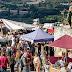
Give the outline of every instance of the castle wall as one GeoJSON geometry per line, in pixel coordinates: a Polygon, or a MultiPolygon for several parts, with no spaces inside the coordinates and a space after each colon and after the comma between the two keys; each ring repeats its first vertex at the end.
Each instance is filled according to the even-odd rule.
{"type": "MultiPolygon", "coordinates": [[[[72,30],[69,25],[65,25],[63,26],[55,26],[54,29],[54,40],[56,40],[66,34],[72,37],[72,30]]],[[[54,48],[54,56],[62,56],[62,52],[66,52],[66,49],[55,47],[54,48]]]]}
{"type": "Polygon", "coordinates": [[[69,26],[69,25],[65,26],[55,26],[54,29],[54,40],[56,40],[62,36],[66,34],[72,36],[72,30],[69,26]]]}

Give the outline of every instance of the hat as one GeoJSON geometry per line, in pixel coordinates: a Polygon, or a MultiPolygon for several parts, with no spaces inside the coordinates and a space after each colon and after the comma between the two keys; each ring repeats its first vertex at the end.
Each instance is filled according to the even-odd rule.
{"type": "Polygon", "coordinates": [[[7,33],[10,34],[10,32],[7,33]]]}
{"type": "Polygon", "coordinates": [[[22,47],[21,47],[18,49],[22,50],[22,47]]]}
{"type": "Polygon", "coordinates": [[[30,49],[30,47],[27,47],[27,49],[30,49]]]}
{"type": "Polygon", "coordinates": [[[64,67],[68,66],[68,63],[64,63],[64,67]]]}

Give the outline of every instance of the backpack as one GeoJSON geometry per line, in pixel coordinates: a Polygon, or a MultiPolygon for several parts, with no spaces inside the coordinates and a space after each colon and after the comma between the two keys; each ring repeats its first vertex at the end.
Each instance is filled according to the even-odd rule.
{"type": "Polygon", "coordinates": [[[15,56],[13,55],[10,57],[9,55],[8,58],[10,67],[11,65],[15,65],[16,63],[15,59],[14,61],[15,56]]]}
{"type": "Polygon", "coordinates": [[[21,59],[21,68],[23,68],[24,67],[23,58],[25,58],[24,55],[21,59]]]}
{"type": "Polygon", "coordinates": [[[10,67],[11,65],[15,65],[16,62],[14,62],[16,61],[11,59],[9,62],[10,67]]]}

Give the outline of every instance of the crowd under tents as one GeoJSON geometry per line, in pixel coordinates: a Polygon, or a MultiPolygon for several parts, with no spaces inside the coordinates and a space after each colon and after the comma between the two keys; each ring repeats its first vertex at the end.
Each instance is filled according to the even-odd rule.
{"type": "Polygon", "coordinates": [[[21,38],[27,40],[27,41],[36,42],[51,41],[55,40],[54,39],[54,36],[49,34],[45,32],[39,28],[40,29],[38,29],[35,31],[21,36],[21,38]]]}
{"type": "MultiPolygon", "coordinates": [[[[65,35],[63,36],[49,44],[47,45],[49,46],[56,47],[68,50],[72,50],[72,37],[68,35],[65,35]]],[[[55,63],[57,60],[63,58],[61,57],[51,57],[49,58],[52,63],[55,63]],[[53,59],[53,60],[52,61],[52,59],[53,59]]],[[[67,56],[67,60],[68,64],[70,62],[72,62],[72,58],[71,58],[67,56]]],[[[67,55],[67,53],[65,54],[67,55]]]]}

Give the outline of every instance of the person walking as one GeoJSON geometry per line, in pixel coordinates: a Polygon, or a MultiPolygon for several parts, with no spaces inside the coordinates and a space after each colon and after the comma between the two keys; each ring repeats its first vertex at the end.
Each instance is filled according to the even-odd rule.
{"type": "Polygon", "coordinates": [[[21,50],[19,50],[21,49],[17,50],[16,56],[17,66],[17,71],[19,72],[19,68],[20,60],[21,54],[21,50]]]}
{"type": "Polygon", "coordinates": [[[24,53],[21,58],[21,60],[22,64],[21,62],[24,72],[29,72],[29,68],[30,62],[28,62],[27,57],[27,52],[24,52],[24,53]]]}
{"type": "Polygon", "coordinates": [[[35,68],[37,72],[40,72],[40,59],[37,52],[35,52],[35,54],[33,62],[35,68]]]}
{"type": "Polygon", "coordinates": [[[5,55],[5,53],[1,53],[1,59],[0,57],[1,67],[2,68],[1,72],[3,72],[4,69],[6,72],[7,67],[8,59],[5,55]]]}
{"type": "Polygon", "coordinates": [[[47,60],[45,66],[44,64],[45,72],[49,72],[49,68],[50,64],[47,60]]]}
{"type": "Polygon", "coordinates": [[[12,45],[11,45],[12,47],[15,43],[15,36],[13,34],[12,39],[12,45]]]}
{"type": "Polygon", "coordinates": [[[68,63],[64,63],[64,67],[61,68],[60,72],[67,72],[67,69],[68,63]]]}
{"type": "Polygon", "coordinates": [[[15,56],[13,54],[9,59],[10,71],[10,72],[14,72],[14,66],[16,62],[15,61],[15,56]]]}
{"type": "MultiPolygon", "coordinates": [[[[30,47],[27,47],[27,58],[28,62],[31,62],[32,59],[31,58],[30,47]]],[[[29,72],[30,70],[30,64],[29,66],[29,72]]]]}

